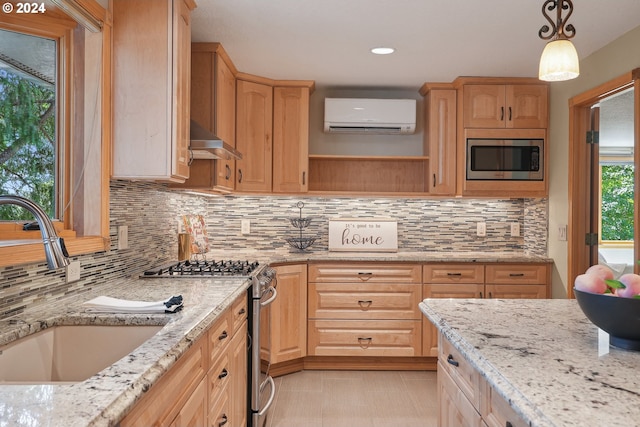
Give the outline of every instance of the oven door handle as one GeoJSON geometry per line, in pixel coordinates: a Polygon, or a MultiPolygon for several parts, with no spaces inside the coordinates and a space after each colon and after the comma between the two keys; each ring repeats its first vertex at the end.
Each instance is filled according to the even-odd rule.
{"type": "Polygon", "coordinates": [[[275,287],[271,286],[269,286],[269,288],[265,291],[265,295],[266,293],[270,293],[272,295],[267,299],[265,300],[260,302],[261,307],[264,307],[270,304],[276,299],[277,295],[277,291],[275,287]]]}
{"type": "Polygon", "coordinates": [[[264,388],[268,383],[270,390],[270,395],[264,407],[259,410],[258,414],[259,416],[263,416],[272,404],[275,396],[275,384],[273,378],[269,375],[265,380],[260,386],[261,394],[264,388]]]}

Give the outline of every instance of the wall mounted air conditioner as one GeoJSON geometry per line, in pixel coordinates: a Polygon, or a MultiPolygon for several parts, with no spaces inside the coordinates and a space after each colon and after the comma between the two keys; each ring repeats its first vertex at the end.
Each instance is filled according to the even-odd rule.
{"type": "Polygon", "coordinates": [[[360,133],[383,134],[411,134],[415,132],[416,118],[416,99],[379,99],[357,98],[325,98],[324,132],[360,133]]]}

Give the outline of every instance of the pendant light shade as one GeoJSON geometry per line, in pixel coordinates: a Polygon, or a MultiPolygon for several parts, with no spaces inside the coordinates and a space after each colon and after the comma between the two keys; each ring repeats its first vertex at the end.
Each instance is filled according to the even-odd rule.
{"type": "Polygon", "coordinates": [[[579,73],[579,61],[577,52],[570,40],[558,39],[547,43],[541,56],[539,67],[539,79],[545,81],[560,81],[569,80],[578,77],[579,73]]]}
{"type": "Polygon", "coordinates": [[[569,80],[578,77],[579,73],[579,61],[577,52],[574,46],[569,39],[573,38],[576,31],[573,25],[566,22],[573,12],[573,4],[572,0],[545,0],[542,9],[542,13],[549,23],[541,28],[538,33],[540,38],[548,41],[542,53],[539,65],[539,79],[545,81],[560,81],[569,80]],[[554,11],[556,16],[553,18],[554,11]],[[562,13],[566,13],[564,17],[562,13]]]}

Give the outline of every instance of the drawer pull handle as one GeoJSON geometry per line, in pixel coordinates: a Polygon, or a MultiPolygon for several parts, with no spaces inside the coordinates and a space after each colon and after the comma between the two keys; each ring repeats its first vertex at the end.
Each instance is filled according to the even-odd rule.
{"type": "Polygon", "coordinates": [[[226,330],[224,331],[219,335],[218,340],[221,340],[219,341],[226,339],[228,336],[228,334],[226,330]]]}
{"type": "Polygon", "coordinates": [[[223,414],[221,418],[222,420],[218,423],[218,427],[221,427],[227,424],[228,420],[228,418],[226,414],[223,414]]]}
{"type": "Polygon", "coordinates": [[[220,374],[218,376],[219,379],[222,379],[228,376],[228,371],[225,367],[220,374]]]}
{"type": "Polygon", "coordinates": [[[372,300],[358,300],[358,305],[364,308],[369,308],[372,304],[372,300]]]}
{"type": "Polygon", "coordinates": [[[484,298],[483,293],[484,292],[480,292],[479,294],[479,298],[482,298],[480,299],[484,298]]]}
{"type": "Polygon", "coordinates": [[[450,353],[447,358],[447,362],[452,365],[456,367],[460,366],[459,365],[459,362],[456,361],[450,353]]]}
{"type": "Polygon", "coordinates": [[[510,273],[509,276],[512,277],[523,277],[524,275],[524,273],[510,273]]]}
{"type": "Polygon", "coordinates": [[[448,272],[447,275],[448,276],[462,276],[462,273],[459,272],[455,273],[448,272]]]}
{"type": "Polygon", "coordinates": [[[359,345],[363,348],[368,348],[372,341],[372,338],[370,337],[359,337],[358,339],[359,345]]]}
{"type": "Polygon", "coordinates": [[[246,312],[245,308],[241,308],[238,313],[238,315],[244,315],[246,312]]]}
{"type": "Polygon", "coordinates": [[[360,272],[359,271],[358,276],[362,281],[366,281],[370,279],[373,275],[373,273],[369,272],[360,272]]]}

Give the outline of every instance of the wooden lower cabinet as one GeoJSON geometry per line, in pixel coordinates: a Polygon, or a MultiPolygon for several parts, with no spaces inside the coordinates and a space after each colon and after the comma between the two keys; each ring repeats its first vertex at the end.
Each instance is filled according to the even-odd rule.
{"type": "Polygon", "coordinates": [[[246,426],[247,408],[247,298],[245,294],[232,304],[209,329],[176,363],[149,391],[120,423],[120,427],[147,427],[152,426],[191,427],[228,425],[233,426],[246,426]]]}
{"type": "Polygon", "coordinates": [[[455,347],[440,334],[439,336],[440,348],[438,361],[437,384],[439,409],[438,414],[438,427],[502,427],[506,426],[521,427],[528,425],[502,397],[489,385],[480,372],[473,368],[455,347]]]}
{"type": "Polygon", "coordinates": [[[412,357],[421,355],[421,314],[418,305],[422,298],[421,279],[421,266],[417,264],[387,263],[333,263],[329,264],[312,264],[309,268],[309,287],[308,356],[371,356],[412,357]]]}

